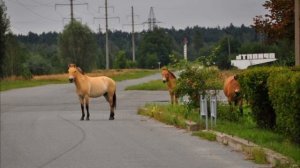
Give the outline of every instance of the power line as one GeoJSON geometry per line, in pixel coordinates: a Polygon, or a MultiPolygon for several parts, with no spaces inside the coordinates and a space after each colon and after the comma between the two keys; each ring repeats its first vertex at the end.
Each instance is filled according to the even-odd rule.
{"type": "Polygon", "coordinates": [[[18,0],[15,1],[21,6],[29,11],[35,15],[41,18],[45,19],[49,21],[56,22],[60,21],[58,20],[57,20],[43,16],[36,12],[27,7],[26,5],[22,3],[18,0]]]}

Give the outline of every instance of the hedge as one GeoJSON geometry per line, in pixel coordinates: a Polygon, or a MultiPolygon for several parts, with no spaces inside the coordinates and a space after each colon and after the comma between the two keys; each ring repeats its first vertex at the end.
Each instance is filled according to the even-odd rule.
{"type": "Polygon", "coordinates": [[[283,72],[289,70],[287,68],[277,67],[257,67],[259,68],[255,68],[247,70],[243,72],[238,76],[238,80],[240,83],[242,90],[243,94],[245,95],[246,99],[251,106],[253,117],[255,121],[260,128],[274,128],[276,124],[276,114],[268,95],[269,90],[268,89],[267,81],[269,77],[272,73],[278,73],[283,72]]]}
{"type": "Polygon", "coordinates": [[[296,142],[300,143],[300,72],[296,72],[288,71],[290,72],[279,73],[275,73],[270,76],[268,80],[269,96],[276,114],[276,127],[278,131],[292,138],[296,142]]]}

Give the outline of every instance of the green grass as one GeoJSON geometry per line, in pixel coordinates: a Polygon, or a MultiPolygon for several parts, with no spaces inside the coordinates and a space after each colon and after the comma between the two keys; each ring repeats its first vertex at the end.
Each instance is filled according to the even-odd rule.
{"type": "Polygon", "coordinates": [[[155,70],[139,70],[137,71],[130,71],[123,74],[122,74],[112,77],[114,80],[119,81],[127,80],[132,79],[136,79],[151,75],[159,72],[155,70]]]}
{"type": "MultiPolygon", "coordinates": [[[[58,84],[67,83],[68,81],[69,80],[65,77],[62,77],[62,75],[57,75],[57,77],[52,77],[47,78],[47,76],[42,79],[22,80],[1,80],[0,85],[0,91],[4,91],[14,89],[21,88],[32,87],[50,84],[58,84]]],[[[153,70],[133,70],[131,71],[126,71],[119,74],[118,73],[112,77],[114,80],[119,81],[133,79],[141,78],[143,77],[157,73],[159,71],[153,70]]]]}
{"type": "Polygon", "coordinates": [[[57,84],[66,83],[69,81],[53,80],[6,80],[8,81],[4,80],[0,82],[0,91],[4,91],[14,89],[21,88],[32,87],[44,85],[51,84],[57,84]]]}
{"type": "MultiPolygon", "coordinates": [[[[248,113],[250,113],[249,108],[245,107],[244,116],[239,118],[238,120],[230,121],[220,118],[217,121],[217,125],[212,129],[214,130],[245,139],[250,141],[262,147],[268,148],[284,155],[294,160],[297,165],[300,165],[300,145],[292,142],[287,138],[282,135],[270,130],[258,129],[248,113]]],[[[199,116],[198,112],[193,110],[191,111],[187,110],[187,106],[179,105],[162,105],[148,104],[144,108],[139,110],[139,114],[146,115],[154,118],[165,123],[174,125],[181,128],[185,128],[185,120],[190,120],[200,124],[200,127],[204,128],[204,124],[203,121],[199,120],[199,116]]],[[[265,163],[265,157],[263,153],[259,150],[251,151],[253,155],[253,159],[258,163],[265,163]]],[[[211,138],[210,135],[206,135],[206,133],[200,133],[196,132],[195,135],[208,139],[211,138]]],[[[224,109],[229,108],[225,105],[219,105],[218,112],[224,113],[224,109]]],[[[229,117],[224,115],[222,113],[224,119],[229,117]]]]}
{"type": "Polygon", "coordinates": [[[206,131],[196,131],[198,132],[193,132],[192,134],[193,136],[197,136],[204,139],[211,141],[216,141],[216,135],[214,133],[206,131]]]}
{"type": "Polygon", "coordinates": [[[167,88],[166,84],[161,81],[163,80],[153,80],[149,82],[136,85],[130,86],[124,89],[127,90],[167,90],[167,88]]]}

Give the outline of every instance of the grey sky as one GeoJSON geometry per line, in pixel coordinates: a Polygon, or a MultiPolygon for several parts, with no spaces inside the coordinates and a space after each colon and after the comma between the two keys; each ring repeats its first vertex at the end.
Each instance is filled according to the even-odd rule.
{"type": "MultiPolygon", "coordinates": [[[[121,20],[120,23],[117,19],[109,20],[109,28],[113,30],[118,30],[131,31],[131,26],[124,26],[124,24],[128,24],[132,21],[130,17],[131,11],[131,6],[134,6],[135,15],[139,15],[135,19],[136,23],[142,23],[147,20],[149,13],[150,7],[153,6],[156,19],[162,22],[159,26],[169,28],[173,26],[177,29],[182,29],[188,26],[192,27],[196,25],[203,27],[214,27],[218,26],[222,27],[227,26],[231,23],[237,26],[243,24],[247,26],[252,25],[254,16],[265,14],[266,11],[262,5],[266,0],[108,0],[108,6],[114,6],[114,11],[111,7],[108,12],[110,17],[119,16],[121,20]]],[[[63,18],[70,18],[70,6],[57,6],[55,10],[55,3],[70,3],[70,0],[4,0],[7,7],[7,12],[11,22],[11,30],[16,34],[26,34],[30,31],[38,33],[53,31],[61,32],[64,26],[69,20],[63,20],[63,18]]],[[[103,32],[105,25],[104,20],[94,20],[93,17],[104,17],[104,9],[98,10],[100,6],[104,7],[104,0],[74,0],[74,3],[88,3],[88,6],[74,6],[74,11],[75,17],[79,17],[82,19],[82,23],[86,24],[94,31],[98,31],[99,23],[103,32]]],[[[138,25],[134,28],[138,31],[149,28],[147,25],[138,25]]]]}

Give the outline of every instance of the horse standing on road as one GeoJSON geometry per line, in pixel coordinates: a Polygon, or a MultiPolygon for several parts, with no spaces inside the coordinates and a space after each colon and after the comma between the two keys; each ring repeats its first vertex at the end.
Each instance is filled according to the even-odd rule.
{"type": "Polygon", "coordinates": [[[240,85],[238,81],[237,80],[237,76],[230,76],[225,80],[224,87],[224,93],[227,98],[228,98],[228,102],[230,106],[231,111],[233,110],[232,105],[233,102],[235,106],[239,105],[239,109],[241,114],[243,114],[243,110],[242,106],[243,102],[242,98],[240,85]]]}
{"type": "Polygon", "coordinates": [[[116,107],[116,85],[115,81],[110,78],[105,76],[95,77],[90,77],[86,75],[84,75],[81,69],[74,64],[69,64],[69,68],[68,70],[70,83],[74,82],[76,87],[76,91],[80,101],[82,114],[81,120],[84,120],[85,115],[84,110],[84,105],[85,105],[87,113],[86,120],[89,120],[90,113],[89,112],[89,98],[94,98],[99,97],[103,95],[109,103],[110,107],[110,115],[109,120],[114,120],[114,110],[116,107]]]}
{"type": "Polygon", "coordinates": [[[161,74],[162,76],[163,83],[166,83],[167,81],[167,85],[171,100],[172,105],[173,104],[175,104],[173,103],[178,104],[178,98],[175,92],[176,82],[176,76],[170,71],[165,67],[163,67],[162,70],[161,74]]]}

